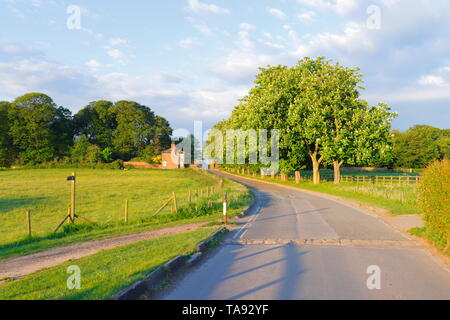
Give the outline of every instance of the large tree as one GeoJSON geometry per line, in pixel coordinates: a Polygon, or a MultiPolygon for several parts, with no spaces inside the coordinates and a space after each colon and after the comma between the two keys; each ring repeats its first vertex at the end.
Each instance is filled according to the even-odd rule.
{"type": "Polygon", "coordinates": [[[139,157],[148,161],[170,146],[170,136],[172,133],[172,129],[165,118],[155,115],[151,109],[134,101],[119,101],[115,103],[103,100],[92,102],[76,114],[74,118],[77,136],[85,135],[91,144],[99,146],[103,151],[107,150],[125,161],[135,157],[139,157]]]}
{"type": "Polygon", "coordinates": [[[441,159],[449,155],[448,152],[450,148],[450,137],[449,130],[441,130],[432,126],[422,125],[417,125],[402,133],[398,131],[394,131],[394,148],[393,152],[394,160],[394,164],[399,167],[410,168],[424,168],[430,163],[436,160],[441,159]]]}
{"type": "Polygon", "coordinates": [[[320,183],[320,177],[319,168],[323,161],[331,161],[338,172],[345,159],[346,153],[351,144],[353,129],[351,122],[354,114],[365,105],[358,100],[361,78],[358,69],[350,69],[337,64],[333,64],[322,57],[315,59],[306,58],[300,61],[292,70],[297,79],[297,96],[295,102],[289,109],[288,123],[290,127],[290,137],[301,140],[307,148],[313,167],[313,180],[316,184],[320,183]]]}
{"type": "Polygon", "coordinates": [[[150,145],[153,141],[155,133],[155,116],[153,111],[149,108],[132,101],[120,101],[115,104],[113,110],[117,123],[117,127],[114,133],[114,138],[113,143],[116,151],[120,154],[123,159],[127,160],[138,155],[143,152],[147,145],[150,145]]]}
{"type": "Polygon", "coordinates": [[[69,122],[70,120],[70,111],[62,107],[58,107],[49,96],[41,93],[29,93],[14,100],[8,110],[9,130],[14,146],[20,154],[20,161],[24,163],[30,163],[35,164],[45,162],[64,155],[68,150],[68,145],[72,139],[69,122]]]}
{"type": "Polygon", "coordinates": [[[98,146],[103,149],[113,145],[113,133],[117,126],[116,116],[113,110],[114,103],[104,100],[99,101],[94,101],[89,104],[78,112],[74,117],[74,120],[77,136],[84,135],[88,138],[90,143],[98,145],[98,146]]]}
{"type": "Polygon", "coordinates": [[[369,107],[365,101],[359,100],[356,108],[349,108],[339,116],[334,115],[334,119],[335,126],[331,132],[333,136],[324,142],[324,147],[323,154],[327,162],[332,163],[334,170],[334,184],[340,183],[341,176],[340,171],[341,166],[345,163],[353,165],[377,165],[390,162],[391,158],[392,144],[391,123],[396,114],[390,112],[389,106],[383,104],[373,107],[369,107]]]}
{"type": "Polygon", "coordinates": [[[8,117],[8,111],[10,107],[10,103],[5,101],[1,101],[0,104],[0,167],[8,167],[14,162],[15,156],[15,151],[13,146],[13,142],[9,132],[10,127],[8,117]]]}
{"type": "Polygon", "coordinates": [[[362,79],[358,69],[347,68],[320,57],[316,59],[306,58],[300,61],[296,66],[290,68],[282,66],[262,68],[255,81],[256,85],[234,110],[230,118],[220,124],[221,129],[280,129],[280,162],[282,171],[287,172],[303,168],[306,156],[311,159],[314,183],[320,183],[320,165],[325,162],[334,165],[336,184],[340,179],[340,167],[345,163],[366,163],[375,159],[385,159],[389,150],[390,124],[394,114],[389,112],[389,107],[382,104],[376,107],[369,107],[366,101],[359,99],[362,79]]]}

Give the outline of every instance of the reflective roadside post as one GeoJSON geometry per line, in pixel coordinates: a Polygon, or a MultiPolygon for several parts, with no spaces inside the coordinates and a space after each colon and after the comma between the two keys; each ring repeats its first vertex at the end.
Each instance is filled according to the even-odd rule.
{"type": "Polygon", "coordinates": [[[223,199],[223,221],[226,226],[227,222],[227,194],[225,191],[223,199]]]}

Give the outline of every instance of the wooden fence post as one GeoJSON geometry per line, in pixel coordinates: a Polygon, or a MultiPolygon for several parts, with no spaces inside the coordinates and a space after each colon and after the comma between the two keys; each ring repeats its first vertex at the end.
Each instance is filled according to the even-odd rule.
{"type": "Polygon", "coordinates": [[[27,210],[26,213],[27,228],[28,236],[29,237],[31,238],[32,234],[31,219],[31,211],[29,210],[27,210]]]}
{"type": "Polygon", "coordinates": [[[74,172],[72,173],[73,179],[72,181],[71,179],[71,204],[70,219],[71,223],[74,223],[75,219],[76,207],[75,201],[76,203],[76,173],[74,172]]]}
{"type": "Polygon", "coordinates": [[[75,223],[74,217],[72,217],[72,210],[70,205],[68,208],[68,224],[72,224],[75,223]]]}
{"type": "Polygon", "coordinates": [[[296,184],[300,184],[301,182],[301,175],[300,171],[296,171],[295,174],[295,180],[296,184]]]}
{"type": "Polygon", "coordinates": [[[177,193],[173,192],[173,200],[174,212],[177,213],[178,213],[178,209],[177,202],[176,194],[177,193]]]}

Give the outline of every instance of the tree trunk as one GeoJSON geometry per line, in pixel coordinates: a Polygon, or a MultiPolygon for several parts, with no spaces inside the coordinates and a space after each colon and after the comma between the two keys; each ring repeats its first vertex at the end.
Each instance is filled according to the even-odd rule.
{"type": "Polygon", "coordinates": [[[334,170],[334,184],[340,184],[341,178],[341,174],[340,169],[341,165],[342,167],[343,161],[334,160],[333,162],[334,170]]]}
{"type": "Polygon", "coordinates": [[[317,152],[314,153],[310,155],[312,160],[313,168],[313,183],[316,184],[320,184],[320,163],[322,162],[323,158],[317,159],[317,152]]]}

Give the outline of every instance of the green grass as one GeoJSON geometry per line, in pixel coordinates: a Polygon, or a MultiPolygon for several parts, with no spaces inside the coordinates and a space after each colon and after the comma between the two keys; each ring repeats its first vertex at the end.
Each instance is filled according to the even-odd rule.
{"type": "Polygon", "coordinates": [[[446,243],[443,239],[438,236],[437,236],[435,232],[429,228],[425,227],[419,228],[414,228],[409,230],[408,232],[414,235],[428,240],[443,253],[447,256],[450,257],[450,249],[447,249],[447,251],[445,251],[446,243]]]}
{"type": "MultiPolygon", "coordinates": [[[[363,171],[365,170],[357,171],[346,171],[342,170],[341,173],[342,176],[364,176],[368,177],[377,176],[395,176],[393,177],[399,176],[403,177],[408,176],[419,176],[420,174],[416,172],[411,173],[407,172],[397,171],[392,170],[382,171],[363,171]]],[[[322,177],[333,178],[334,173],[333,170],[327,169],[320,170],[322,177]]],[[[312,176],[312,170],[302,170],[302,174],[305,176],[312,176]]]]}
{"type": "Polygon", "coordinates": [[[274,182],[299,188],[334,195],[353,200],[386,210],[392,215],[423,214],[417,203],[417,189],[415,184],[407,185],[383,185],[361,184],[356,184],[344,183],[337,185],[331,182],[326,182],[322,181],[320,185],[315,185],[309,181],[305,181],[300,184],[295,184],[291,177],[289,182],[283,182],[278,179],[274,180],[269,177],[263,178],[258,176],[256,179],[270,182],[274,182]]]}
{"type": "Polygon", "coordinates": [[[210,236],[217,228],[205,228],[192,232],[142,241],[137,243],[101,252],[88,257],[73,261],[26,276],[21,279],[0,285],[0,300],[56,300],[60,299],[69,300],[97,300],[113,298],[120,290],[143,278],[150,272],[162,264],[178,255],[186,255],[196,251],[196,244],[210,236]],[[81,288],[77,290],[67,290],[67,280],[70,275],[67,272],[67,267],[77,265],[81,271],[81,288]]]}
{"type": "Polygon", "coordinates": [[[28,170],[6,170],[0,172],[0,259],[41,251],[46,249],[71,243],[112,237],[180,224],[194,222],[209,222],[220,218],[221,207],[220,200],[224,191],[229,193],[231,201],[230,216],[237,214],[252,201],[247,189],[236,183],[226,180],[223,190],[207,197],[206,186],[217,186],[219,179],[215,176],[201,170],[104,170],[82,169],[77,170],[77,214],[98,223],[97,227],[78,222],[75,228],[66,227],[56,234],[52,232],[66,214],[69,200],[70,187],[65,178],[72,173],[69,169],[30,169],[28,170]],[[176,190],[179,210],[178,214],[171,213],[169,207],[155,217],[150,217],[169,197],[176,190]],[[33,239],[26,238],[25,213],[27,209],[32,210],[32,219],[33,239]],[[203,197],[194,198],[194,203],[188,204],[188,192],[201,189],[206,191],[203,197]],[[129,223],[123,223],[124,200],[129,198],[129,223]],[[207,203],[212,200],[212,209],[207,203]]]}

